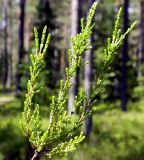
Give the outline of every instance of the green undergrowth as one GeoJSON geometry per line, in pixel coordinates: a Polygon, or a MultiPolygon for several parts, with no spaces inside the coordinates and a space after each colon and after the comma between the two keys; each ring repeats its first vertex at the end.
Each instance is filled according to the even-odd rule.
{"type": "MultiPolygon", "coordinates": [[[[144,150],[144,139],[143,141],[144,133],[144,124],[143,126],[144,118],[144,100],[134,103],[129,101],[128,108],[129,112],[121,112],[119,108],[118,109],[119,101],[114,104],[108,103],[97,105],[101,108],[105,108],[108,107],[113,109],[109,111],[107,110],[101,111],[93,116],[93,130],[90,136],[88,144],[85,143],[81,144],[76,152],[70,154],[68,159],[73,160],[88,160],[86,159],[93,160],[143,160],[144,150]]],[[[20,101],[16,99],[15,101],[7,104],[0,107],[0,160],[4,160],[8,157],[13,160],[14,159],[25,160],[26,150],[26,142],[24,137],[22,135],[18,123],[21,117],[21,113],[22,107],[20,101]]],[[[42,122],[42,128],[44,131],[48,123],[47,119],[47,115],[49,114],[49,109],[45,106],[41,106],[42,122]]],[[[67,158],[62,158],[64,160],[67,158]]]]}
{"type": "MultiPolygon", "coordinates": [[[[72,160],[88,160],[86,159],[93,160],[143,160],[144,150],[144,124],[143,126],[144,118],[144,100],[141,100],[141,101],[133,103],[134,102],[129,102],[128,106],[129,110],[128,112],[121,112],[117,107],[110,111],[105,111],[93,116],[93,130],[89,139],[87,143],[82,144],[77,151],[68,157],[67,159],[72,160]]],[[[104,105],[108,105],[110,106],[112,104],[101,104],[104,105]]]]}
{"type": "MultiPolygon", "coordinates": [[[[19,122],[21,118],[21,113],[23,109],[23,107],[20,100],[15,98],[14,101],[7,103],[3,105],[0,105],[0,160],[10,159],[13,160],[25,160],[26,158],[26,149],[27,145],[25,137],[21,134],[20,125],[19,127],[19,122]]],[[[48,108],[44,106],[43,105],[40,109],[42,114],[42,128],[43,130],[46,129],[47,125],[47,114],[49,114],[48,108]]]]}

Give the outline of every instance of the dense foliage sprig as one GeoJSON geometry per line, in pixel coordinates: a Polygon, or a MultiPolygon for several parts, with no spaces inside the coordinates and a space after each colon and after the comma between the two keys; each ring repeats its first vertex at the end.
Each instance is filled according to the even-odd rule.
{"type": "Polygon", "coordinates": [[[105,60],[102,73],[96,83],[96,86],[94,87],[92,96],[89,100],[83,88],[79,92],[75,98],[74,105],[74,111],[70,116],[65,109],[68,98],[68,91],[72,85],[70,79],[75,75],[77,68],[81,65],[82,61],[82,55],[87,48],[88,50],[90,43],[90,38],[92,34],[92,30],[95,24],[92,24],[92,20],[96,11],[97,3],[95,2],[90,10],[88,17],[86,21],[81,20],[81,32],[71,39],[73,48],[68,51],[68,55],[69,65],[66,69],[66,80],[60,80],[60,88],[57,96],[53,96],[52,101],[50,105],[50,113],[49,118],[48,129],[44,132],[42,132],[41,127],[41,122],[39,112],[39,105],[33,103],[33,98],[36,93],[40,91],[37,87],[37,78],[40,72],[45,68],[45,64],[44,55],[46,54],[50,39],[50,34],[46,37],[47,28],[45,27],[42,34],[41,42],[39,45],[39,40],[38,33],[36,29],[34,29],[35,37],[35,42],[36,54],[31,55],[32,66],[30,68],[30,79],[27,86],[28,90],[26,96],[25,102],[24,103],[23,120],[21,124],[24,133],[29,140],[31,144],[35,151],[35,153],[31,159],[35,159],[38,155],[46,155],[50,158],[55,155],[64,155],[71,151],[75,149],[76,147],[84,138],[83,132],[81,131],[81,127],[84,120],[91,114],[97,110],[97,107],[92,107],[91,111],[87,113],[87,107],[91,107],[96,96],[100,91],[101,86],[104,79],[104,73],[106,73],[109,66],[113,60],[115,51],[119,48],[122,42],[125,37],[133,28],[136,25],[134,24],[130,27],[126,33],[122,34],[120,30],[119,31],[121,12],[121,8],[118,14],[117,19],[111,40],[109,37],[106,49],[104,50],[105,60]],[[78,111],[79,115],[75,115],[76,111],[78,111]],[[73,55],[72,50],[74,53],[73,55]]]}

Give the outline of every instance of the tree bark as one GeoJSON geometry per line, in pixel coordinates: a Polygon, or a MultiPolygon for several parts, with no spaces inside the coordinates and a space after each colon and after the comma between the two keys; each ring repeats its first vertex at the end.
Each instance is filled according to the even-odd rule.
{"type": "MultiPolygon", "coordinates": [[[[67,43],[68,33],[68,28],[65,22],[63,25],[63,48],[61,52],[60,65],[61,69],[59,70],[61,70],[61,74],[63,77],[64,80],[65,78],[65,68],[67,63],[65,57],[66,57],[66,53],[68,45],[67,43]]],[[[67,17],[68,14],[67,9],[66,7],[68,6],[64,6],[63,15],[65,17],[67,17]]]]}
{"type": "MultiPolygon", "coordinates": [[[[88,61],[88,64],[85,65],[84,72],[84,86],[86,93],[89,99],[91,95],[91,90],[92,74],[93,58],[93,49],[89,50],[88,49],[85,53],[85,61],[88,61]]],[[[92,116],[90,116],[85,120],[84,127],[84,133],[86,137],[88,137],[91,131],[92,127],[92,116]]],[[[89,10],[94,2],[94,0],[89,0],[88,3],[88,10],[89,10]]],[[[94,38],[92,35],[91,37],[91,44],[92,46],[94,42],[94,38]]],[[[87,112],[89,112],[91,109],[92,108],[87,108],[87,112]]]]}
{"type": "Polygon", "coordinates": [[[12,25],[12,18],[11,13],[12,5],[12,1],[10,0],[8,0],[8,10],[9,8],[8,13],[8,71],[7,84],[7,88],[10,88],[12,83],[12,71],[13,73],[12,68],[12,62],[13,64],[12,59],[12,54],[13,50],[12,43],[12,32],[13,34],[12,25]]]}
{"type": "Polygon", "coordinates": [[[8,12],[7,14],[8,8],[8,1],[6,0],[4,2],[4,12],[5,16],[4,19],[5,23],[4,34],[4,48],[3,63],[3,74],[2,72],[3,76],[3,88],[5,91],[7,82],[8,74],[8,50],[7,45],[8,47],[7,43],[8,45],[8,30],[7,25],[8,27],[7,23],[8,25],[8,12]]]}
{"type": "MultiPolygon", "coordinates": [[[[128,36],[126,36],[123,43],[122,50],[122,70],[121,85],[121,109],[124,111],[126,111],[127,107],[127,69],[128,53],[128,36]]],[[[129,19],[128,16],[128,12],[129,0],[125,0],[124,3],[123,19],[123,33],[124,31],[125,33],[128,28],[129,19]]]]}
{"type": "Polygon", "coordinates": [[[19,65],[21,65],[24,54],[24,30],[25,14],[25,6],[26,0],[20,0],[20,14],[19,21],[20,21],[19,28],[19,40],[18,55],[18,65],[16,79],[16,93],[17,95],[19,90],[20,91],[21,89],[20,84],[20,80],[22,76],[22,74],[19,67],[21,66],[19,65]]]}
{"type": "MultiPolygon", "coordinates": [[[[78,32],[79,24],[78,26],[79,22],[79,12],[78,14],[79,8],[79,0],[72,0],[71,9],[71,35],[72,37],[76,35],[78,32]]],[[[71,78],[72,87],[70,88],[69,93],[68,108],[69,115],[73,110],[73,107],[75,95],[77,95],[79,82],[78,70],[77,69],[76,75],[71,78]]],[[[74,51],[72,51],[73,53],[74,55],[74,51]]]]}
{"type": "Polygon", "coordinates": [[[141,12],[140,13],[140,41],[138,55],[137,53],[138,59],[138,77],[142,77],[143,76],[142,73],[142,69],[141,68],[144,61],[144,0],[141,0],[140,3],[141,12]]]}

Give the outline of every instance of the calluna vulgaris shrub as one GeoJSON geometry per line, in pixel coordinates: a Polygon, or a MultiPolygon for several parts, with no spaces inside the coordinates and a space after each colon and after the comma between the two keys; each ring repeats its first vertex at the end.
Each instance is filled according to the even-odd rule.
{"type": "Polygon", "coordinates": [[[72,49],[68,50],[68,61],[69,63],[65,70],[66,72],[66,80],[60,80],[60,86],[59,91],[57,96],[53,96],[52,101],[50,105],[50,111],[47,130],[43,132],[41,128],[42,125],[39,113],[39,104],[35,104],[33,100],[34,96],[39,92],[40,92],[40,88],[38,88],[38,77],[41,71],[45,70],[45,62],[44,57],[47,53],[47,49],[50,41],[51,35],[46,33],[47,31],[47,26],[43,30],[42,37],[40,43],[36,28],[34,28],[36,53],[31,55],[31,60],[32,64],[30,67],[30,78],[27,85],[27,92],[24,103],[23,119],[21,122],[21,127],[25,135],[28,139],[31,145],[35,152],[31,160],[33,160],[40,156],[46,155],[49,160],[52,156],[59,155],[65,155],[69,152],[75,149],[80,142],[85,138],[81,128],[83,121],[90,115],[100,110],[94,104],[96,100],[96,97],[102,88],[102,84],[105,78],[105,74],[108,70],[110,65],[115,57],[117,49],[119,48],[123,41],[125,37],[134,27],[135,23],[123,34],[120,29],[120,22],[122,11],[122,9],[120,9],[117,15],[117,19],[115,23],[114,30],[111,38],[108,38],[106,49],[104,49],[104,63],[102,67],[102,71],[100,75],[97,75],[97,80],[92,87],[91,97],[89,99],[86,93],[83,88],[80,89],[78,94],[75,98],[74,105],[74,114],[69,115],[65,109],[68,98],[68,91],[71,86],[71,78],[75,75],[77,68],[82,65],[82,56],[85,51],[89,48],[90,42],[90,38],[92,34],[92,30],[95,24],[91,24],[96,10],[97,4],[95,1],[91,8],[88,16],[85,22],[82,18],[81,23],[81,33],[77,34],[76,36],[71,38],[72,45],[72,49]],[[88,108],[92,108],[90,112],[87,112],[88,108]],[[76,116],[75,111],[79,111],[76,116]]]}

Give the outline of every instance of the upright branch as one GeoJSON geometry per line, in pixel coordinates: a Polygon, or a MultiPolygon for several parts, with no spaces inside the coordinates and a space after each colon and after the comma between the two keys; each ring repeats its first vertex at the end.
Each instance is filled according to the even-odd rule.
{"type": "Polygon", "coordinates": [[[51,36],[46,34],[47,28],[45,27],[43,31],[41,40],[39,43],[39,37],[36,28],[34,29],[35,37],[35,42],[36,54],[32,54],[31,57],[32,66],[30,68],[30,80],[28,81],[26,97],[24,103],[23,120],[21,124],[22,129],[25,135],[29,140],[35,152],[32,158],[34,160],[38,156],[42,155],[46,155],[49,159],[55,155],[65,155],[69,152],[75,149],[80,142],[84,139],[84,133],[80,130],[84,120],[91,114],[100,109],[92,105],[95,100],[95,96],[99,93],[102,83],[104,79],[104,73],[106,73],[109,67],[115,56],[115,52],[119,47],[126,35],[132,30],[135,25],[134,23],[122,36],[120,29],[119,31],[120,18],[122,10],[119,11],[113,34],[111,40],[109,37],[107,46],[104,51],[105,57],[105,61],[102,72],[96,84],[91,97],[88,97],[83,88],[80,89],[78,94],[75,98],[74,103],[74,110],[70,116],[66,110],[65,110],[68,98],[68,91],[72,84],[71,85],[70,79],[75,75],[77,68],[82,65],[82,55],[90,46],[90,38],[92,34],[92,30],[94,26],[92,23],[92,19],[96,11],[97,3],[95,2],[90,10],[89,14],[86,21],[81,20],[81,33],[77,34],[76,36],[71,38],[72,46],[72,50],[68,50],[68,57],[69,65],[66,69],[66,80],[60,80],[60,88],[57,96],[53,96],[52,101],[50,105],[50,110],[49,121],[47,130],[43,132],[41,128],[42,123],[41,122],[39,112],[39,105],[33,102],[33,98],[37,92],[41,92],[37,85],[38,81],[38,77],[41,71],[45,68],[45,64],[44,55],[46,54],[50,39],[51,36]],[[92,106],[92,110],[89,112],[87,112],[87,107],[92,106]],[[76,111],[78,111],[79,115],[75,115],[76,111]],[[85,101],[85,107],[83,103],[83,102],[85,101]],[[72,52],[73,49],[74,54],[72,52]]]}

